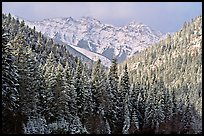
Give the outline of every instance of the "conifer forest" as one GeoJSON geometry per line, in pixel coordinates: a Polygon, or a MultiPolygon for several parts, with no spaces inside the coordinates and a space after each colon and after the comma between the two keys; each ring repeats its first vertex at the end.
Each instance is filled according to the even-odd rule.
{"type": "Polygon", "coordinates": [[[14,17],[10,14],[2,14],[2,118],[2,132],[5,134],[202,134],[202,16],[198,16],[194,18],[189,22],[185,22],[180,30],[170,35],[151,46],[120,63],[118,63],[116,58],[112,59],[110,67],[103,66],[100,59],[94,62],[85,62],[79,57],[73,56],[65,44],[58,43],[39,32],[32,28],[26,25],[24,21],[14,17]]]}

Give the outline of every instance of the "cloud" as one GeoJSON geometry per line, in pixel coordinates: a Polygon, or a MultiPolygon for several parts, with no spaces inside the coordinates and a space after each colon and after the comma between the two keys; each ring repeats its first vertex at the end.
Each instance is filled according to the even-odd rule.
{"type": "Polygon", "coordinates": [[[126,18],[131,15],[132,15],[132,13],[133,9],[128,7],[131,7],[131,4],[125,3],[89,3],[88,6],[88,8],[91,14],[95,16],[97,16],[101,18],[103,17],[104,18],[126,18]]]}

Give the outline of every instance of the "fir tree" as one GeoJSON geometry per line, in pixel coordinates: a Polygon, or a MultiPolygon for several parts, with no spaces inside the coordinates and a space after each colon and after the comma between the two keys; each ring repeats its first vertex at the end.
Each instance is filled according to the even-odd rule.
{"type": "Polygon", "coordinates": [[[64,74],[63,78],[64,82],[64,83],[63,87],[66,95],[66,106],[69,106],[66,109],[69,113],[73,115],[73,116],[77,114],[76,98],[77,96],[76,91],[75,91],[72,79],[70,70],[70,66],[69,65],[67,61],[63,72],[64,74]]]}
{"type": "Polygon", "coordinates": [[[18,70],[15,64],[14,63],[15,56],[11,53],[12,51],[11,45],[9,42],[9,37],[8,33],[5,32],[3,27],[2,32],[2,129],[3,133],[8,133],[12,134],[13,133],[21,133],[21,125],[22,125],[19,121],[19,116],[18,116],[20,113],[19,109],[20,103],[18,85],[18,78],[19,78],[18,74],[18,70]]]}
{"type": "Polygon", "coordinates": [[[65,96],[65,90],[63,86],[64,85],[63,76],[63,68],[61,64],[62,63],[59,63],[56,69],[56,86],[54,91],[55,95],[54,100],[55,105],[53,106],[56,108],[55,115],[59,121],[60,118],[65,118],[63,117],[67,114],[65,114],[65,109],[66,111],[65,106],[66,98],[64,98],[65,96]]]}
{"type": "Polygon", "coordinates": [[[103,88],[104,90],[103,83],[104,81],[102,75],[103,77],[101,62],[102,61],[98,60],[93,68],[91,85],[91,89],[93,96],[92,94],[93,100],[93,112],[96,114],[101,114],[102,102],[102,94],[103,88]]]}
{"type": "Polygon", "coordinates": [[[12,53],[14,54],[16,58],[14,62],[16,65],[18,69],[19,79],[18,81],[19,87],[18,86],[20,97],[20,108],[22,115],[22,120],[25,122],[27,119],[32,113],[33,109],[35,106],[35,104],[30,101],[34,101],[35,100],[31,100],[36,96],[31,96],[31,94],[34,94],[32,88],[33,82],[32,84],[33,77],[29,76],[31,75],[33,71],[31,61],[31,52],[28,52],[29,48],[26,43],[24,35],[21,33],[19,33],[12,42],[13,48],[14,49],[12,53]]]}
{"type": "Polygon", "coordinates": [[[45,107],[44,111],[43,112],[43,113],[45,117],[48,122],[51,122],[56,120],[56,117],[53,115],[56,113],[54,105],[55,105],[54,99],[55,101],[55,95],[56,97],[55,92],[57,90],[55,90],[57,82],[55,71],[55,62],[53,53],[51,52],[49,55],[45,65],[44,64],[43,70],[43,74],[46,86],[46,91],[45,89],[44,96],[46,98],[44,98],[46,105],[44,105],[45,107]]]}
{"type": "Polygon", "coordinates": [[[123,105],[121,106],[120,107],[118,116],[119,120],[119,125],[123,126],[122,123],[123,125],[123,121],[126,126],[127,126],[128,121],[129,123],[131,122],[126,119],[127,118],[131,119],[130,118],[130,110],[129,112],[130,105],[129,98],[130,100],[129,96],[130,96],[129,90],[130,92],[130,87],[129,78],[127,70],[127,65],[125,65],[124,72],[121,79],[121,83],[120,85],[121,91],[120,89],[121,93],[121,100],[123,100],[119,102],[123,105]]]}
{"type": "Polygon", "coordinates": [[[117,124],[116,126],[118,120],[117,115],[117,114],[119,110],[118,101],[121,98],[118,98],[118,81],[117,66],[116,59],[113,59],[112,62],[112,66],[111,64],[110,68],[107,81],[108,82],[107,86],[108,84],[107,92],[108,90],[108,99],[110,106],[109,104],[108,113],[108,119],[110,123],[111,132],[113,133],[117,133],[117,127],[116,129],[117,124]]]}
{"type": "Polygon", "coordinates": [[[83,66],[80,60],[78,58],[77,60],[77,65],[74,77],[73,79],[73,83],[75,91],[77,95],[76,100],[77,110],[77,114],[80,118],[82,117],[84,97],[84,91],[82,90],[83,88],[82,80],[81,76],[83,68],[83,66]]]}
{"type": "Polygon", "coordinates": [[[181,133],[188,134],[194,133],[192,131],[191,123],[192,125],[192,117],[191,108],[189,95],[187,95],[187,101],[186,99],[187,107],[186,105],[185,110],[183,115],[182,122],[183,128],[181,133]]]}

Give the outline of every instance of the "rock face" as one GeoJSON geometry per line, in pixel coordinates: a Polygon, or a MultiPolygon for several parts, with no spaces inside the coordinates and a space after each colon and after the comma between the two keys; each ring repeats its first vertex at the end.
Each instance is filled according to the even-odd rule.
{"type": "Polygon", "coordinates": [[[155,30],[150,27],[142,23],[139,23],[134,21],[122,27],[117,27],[107,24],[103,24],[99,21],[93,18],[89,17],[83,17],[78,20],[69,17],[67,18],[61,18],[47,19],[40,21],[24,21],[27,25],[33,28],[35,26],[36,31],[41,31],[45,35],[53,39],[57,42],[61,42],[81,48],[94,53],[99,54],[107,58],[107,60],[111,60],[115,56],[118,60],[118,62],[122,62],[127,58],[138,52],[145,49],[145,48],[161,39],[165,35],[160,32],[155,30]]]}

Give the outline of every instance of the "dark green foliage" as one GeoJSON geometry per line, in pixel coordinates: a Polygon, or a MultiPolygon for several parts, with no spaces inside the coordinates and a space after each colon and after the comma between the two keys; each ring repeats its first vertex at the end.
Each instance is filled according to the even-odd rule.
{"type": "Polygon", "coordinates": [[[103,67],[100,60],[96,61],[94,66],[88,66],[82,62],[79,58],[71,56],[68,51],[65,45],[56,44],[52,39],[44,37],[40,32],[36,32],[35,28],[31,29],[24,22],[14,18],[10,15],[2,14],[2,129],[3,133],[50,134],[74,134],[79,133],[108,134],[126,134],[145,133],[149,134],[156,133],[162,134],[181,133],[187,134],[202,133],[202,81],[201,77],[202,71],[201,53],[202,45],[202,16],[199,16],[190,23],[185,23],[181,31],[177,32],[173,35],[168,35],[167,38],[130,58],[119,66],[116,59],[112,59],[112,64],[108,70],[103,67]]]}
{"type": "Polygon", "coordinates": [[[119,78],[117,72],[117,64],[116,59],[113,59],[112,61],[112,65],[110,67],[109,74],[108,72],[107,85],[108,101],[109,105],[108,110],[107,117],[110,124],[110,126],[112,133],[117,133],[121,131],[123,131],[119,129],[121,128],[116,128],[121,126],[118,125],[119,118],[118,120],[118,114],[120,113],[119,100],[120,98],[118,96],[118,82],[119,78]]]}
{"type": "MultiPolygon", "coordinates": [[[[148,95],[145,99],[147,98],[146,106],[146,111],[147,117],[151,113],[148,111],[153,111],[157,108],[151,108],[151,107],[156,105],[150,103],[150,101],[154,100],[153,103],[160,103],[162,111],[164,111],[159,113],[164,115],[164,120],[160,122],[159,128],[157,132],[153,130],[149,129],[148,124],[150,125],[154,123],[146,123],[146,128],[143,128],[142,132],[157,133],[197,133],[191,130],[203,131],[201,129],[202,124],[200,118],[202,117],[201,112],[202,106],[200,102],[202,98],[198,92],[203,88],[198,85],[203,83],[201,78],[202,72],[198,70],[202,68],[201,60],[202,52],[202,20],[202,16],[198,16],[190,23],[185,23],[182,29],[172,35],[168,35],[167,38],[139,53],[125,61],[121,66],[128,64],[128,70],[130,77],[134,83],[140,84],[144,88],[148,95]],[[190,125],[182,119],[184,115],[183,111],[188,107],[188,103],[185,99],[186,96],[189,96],[191,106],[190,111],[195,113],[192,116],[193,119],[189,121],[191,125],[190,125]],[[182,132],[185,123],[186,124],[187,132],[182,132]],[[154,98],[150,98],[154,96],[156,99],[156,102],[154,98]],[[156,95],[151,93],[156,92],[156,95]]],[[[136,105],[133,101],[132,105],[136,105]]],[[[145,120],[149,121],[145,116],[145,120]]],[[[137,95],[136,91],[134,95],[137,95]]]]}
{"type": "Polygon", "coordinates": [[[11,53],[13,51],[9,42],[9,35],[5,30],[3,26],[2,28],[2,129],[3,133],[7,133],[11,134],[16,133],[21,133],[22,131],[22,125],[18,117],[19,117],[20,113],[19,108],[19,104],[20,102],[19,97],[18,82],[18,78],[19,78],[18,74],[18,70],[15,64],[14,63],[15,56],[11,53]]]}

